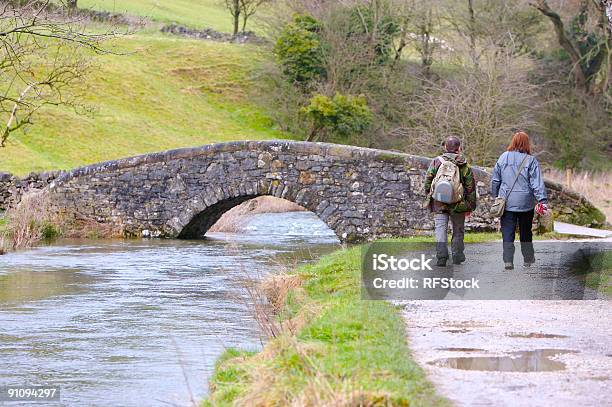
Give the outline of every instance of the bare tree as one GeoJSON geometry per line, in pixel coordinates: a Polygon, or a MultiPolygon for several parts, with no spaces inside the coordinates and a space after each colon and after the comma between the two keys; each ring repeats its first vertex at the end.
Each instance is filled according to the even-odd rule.
{"type": "Polygon", "coordinates": [[[396,19],[400,29],[400,34],[398,38],[394,43],[394,63],[397,63],[401,59],[404,49],[409,45],[410,33],[411,35],[410,25],[414,16],[415,4],[411,1],[394,0],[390,3],[397,14],[396,19]]]}
{"type": "Polygon", "coordinates": [[[477,32],[476,29],[476,20],[473,2],[473,0],[467,0],[468,16],[468,28],[469,48],[469,52],[471,57],[475,64],[477,64],[476,43],[477,32]]]}
{"type": "Polygon", "coordinates": [[[511,50],[518,55],[529,53],[536,47],[538,35],[542,30],[541,17],[537,11],[526,6],[522,0],[463,0],[459,2],[450,2],[445,18],[448,24],[459,36],[463,40],[463,44],[455,43],[454,49],[465,48],[459,52],[465,55],[476,68],[484,52],[498,52],[502,49],[511,50]]]}
{"type": "Polygon", "coordinates": [[[85,54],[85,50],[101,53],[108,52],[102,46],[102,42],[113,36],[113,32],[101,33],[87,33],[75,18],[67,15],[59,8],[50,6],[50,1],[31,0],[14,3],[0,3],[0,116],[5,124],[0,131],[0,146],[4,146],[11,133],[32,123],[32,119],[39,110],[45,106],[52,105],[57,106],[61,105],[70,106],[78,110],[84,106],[80,104],[78,92],[74,91],[75,87],[86,74],[90,65],[85,54]]]}
{"type": "Polygon", "coordinates": [[[242,31],[245,32],[248,19],[255,14],[260,7],[265,4],[270,2],[272,0],[240,0],[240,12],[242,16],[242,31]]]}
{"type": "Polygon", "coordinates": [[[434,54],[436,50],[440,45],[439,40],[433,36],[439,24],[437,10],[434,3],[429,1],[419,1],[416,6],[413,18],[416,38],[415,48],[419,52],[421,59],[422,72],[425,77],[429,78],[431,74],[431,67],[434,61],[434,54]]]}
{"type": "Polygon", "coordinates": [[[233,35],[237,35],[239,31],[240,25],[240,18],[242,11],[241,4],[241,0],[224,0],[224,4],[226,9],[230,12],[232,18],[233,24],[233,35]]]}
{"type": "Polygon", "coordinates": [[[487,17],[485,13],[480,13],[477,20],[474,0],[462,0],[449,3],[447,12],[445,14],[445,19],[449,26],[453,28],[466,45],[466,49],[465,53],[476,67],[480,58],[480,54],[478,50],[478,43],[482,33],[482,27],[487,23],[484,21],[487,17]]]}
{"type": "Polygon", "coordinates": [[[537,85],[530,84],[525,62],[509,54],[497,54],[486,53],[487,57],[482,59],[478,70],[466,67],[457,77],[428,82],[423,91],[410,102],[414,124],[411,128],[403,130],[407,150],[426,154],[438,153],[441,140],[448,135],[454,135],[462,139],[467,158],[478,165],[490,165],[494,161],[515,128],[534,130],[535,124],[535,116],[538,106],[537,85]]]}
{"type": "Polygon", "coordinates": [[[566,51],[572,63],[572,71],[575,83],[578,88],[590,94],[606,92],[610,74],[610,51],[612,47],[612,37],[608,28],[609,21],[606,15],[604,3],[596,0],[589,1],[581,0],[579,11],[573,22],[573,36],[568,32],[560,15],[549,6],[547,0],[538,0],[532,5],[552,22],[559,45],[566,51]],[[589,31],[587,24],[590,16],[594,15],[595,24],[593,31],[589,31]],[[598,80],[598,75],[604,78],[598,80]]]}

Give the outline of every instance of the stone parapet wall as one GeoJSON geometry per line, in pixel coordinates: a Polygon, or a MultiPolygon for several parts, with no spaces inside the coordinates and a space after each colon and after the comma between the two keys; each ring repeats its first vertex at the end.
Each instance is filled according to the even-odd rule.
{"type": "Polygon", "coordinates": [[[59,176],[60,172],[58,171],[51,171],[53,172],[32,173],[22,178],[13,175],[9,173],[0,172],[0,211],[4,211],[10,207],[19,203],[23,194],[28,191],[34,189],[39,190],[45,188],[55,179],[59,176]]]}
{"type": "MultiPolygon", "coordinates": [[[[271,195],[292,201],[315,213],[344,241],[359,241],[388,236],[405,236],[433,228],[432,216],[422,206],[424,198],[423,187],[428,158],[393,152],[333,144],[284,141],[241,141],[174,150],[144,155],[82,167],[59,175],[51,185],[52,203],[58,210],[78,217],[114,225],[120,228],[129,236],[176,237],[194,238],[203,236],[225,211],[246,200],[260,195],[271,195]]],[[[474,168],[481,203],[466,226],[473,230],[496,230],[497,222],[486,213],[491,200],[488,193],[489,176],[483,169],[474,168]]],[[[558,184],[548,184],[553,207],[558,206],[577,213],[597,211],[584,198],[564,190],[558,184]]]]}

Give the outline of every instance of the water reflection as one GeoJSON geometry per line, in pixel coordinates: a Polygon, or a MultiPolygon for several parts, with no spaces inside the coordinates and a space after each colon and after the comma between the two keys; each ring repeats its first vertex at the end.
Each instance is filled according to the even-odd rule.
{"type": "Polygon", "coordinates": [[[206,379],[212,371],[216,357],[228,346],[255,348],[260,346],[257,328],[241,297],[243,293],[238,282],[247,278],[263,275],[283,263],[305,261],[336,248],[337,240],[330,230],[311,213],[257,215],[246,232],[234,235],[215,234],[205,241],[69,241],[0,257],[0,385],[56,383],[62,386],[62,404],[97,406],[119,405],[126,406],[184,404],[189,398],[187,381],[196,398],[206,393],[206,379]]]}
{"type": "Polygon", "coordinates": [[[86,275],[75,270],[62,270],[52,273],[39,272],[26,269],[24,270],[18,270],[9,274],[0,275],[0,304],[15,306],[23,304],[32,301],[41,300],[50,297],[59,295],[76,294],[87,289],[87,285],[93,283],[93,277],[86,275]]]}
{"type": "Polygon", "coordinates": [[[464,370],[489,371],[516,372],[533,372],[556,371],[565,369],[565,364],[550,358],[557,355],[574,352],[569,350],[557,349],[540,349],[538,350],[514,352],[507,356],[486,356],[464,357],[453,357],[440,360],[432,363],[440,366],[464,370]]]}

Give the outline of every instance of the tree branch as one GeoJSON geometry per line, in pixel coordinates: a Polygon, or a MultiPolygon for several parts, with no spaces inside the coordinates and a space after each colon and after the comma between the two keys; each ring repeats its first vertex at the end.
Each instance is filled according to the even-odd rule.
{"type": "Polygon", "coordinates": [[[549,18],[553,25],[559,44],[568,54],[572,62],[574,77],[577,86],[587,91],[587,80],[582,68],[580,52],[567,35],[563,22],[558,14],[552,10],[550,8],[546,0],[538,0],[537,2],[531,4],[544,15],[549,18]]]}

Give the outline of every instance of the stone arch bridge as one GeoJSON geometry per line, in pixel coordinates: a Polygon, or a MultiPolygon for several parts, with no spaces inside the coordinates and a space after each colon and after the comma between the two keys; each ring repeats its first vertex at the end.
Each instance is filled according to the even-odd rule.
{"type": "MultiPolygon", "coordinates": [[[[394,152],[331,144],[288,141],[240,141],[147,154],[83,167],[62,174],[49,185],[52,204],[57,210],[78,218],[92,220],[117,227],[127,236],[199,238],[229,209],[249,199],[263,195],[270,195],[294,202],[313,212],[334,231],[341,241],[352,242],[387,236],[404,236],[432,228],[432,219],[422,207],[424,175],[430,159],[394,152]]],[[[467,226],[474,230],[493,230],[496,223],[486,213],[487,204],[481,204],[467,226]]],[[[590,205],[581,197],[564,191],[557,185],[550,184],[548,188],[555,187],[552,199],[558,197],[576,207],[590,205]]],[[[485,171],[475,168],[480,198],[488,198],[489,177],[485,171]]]]}

